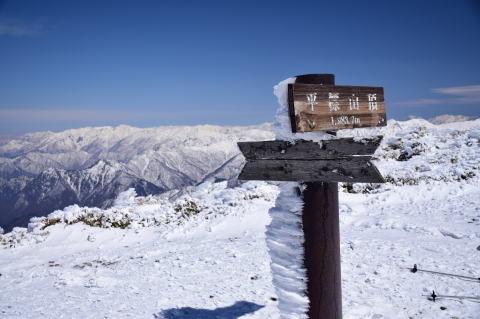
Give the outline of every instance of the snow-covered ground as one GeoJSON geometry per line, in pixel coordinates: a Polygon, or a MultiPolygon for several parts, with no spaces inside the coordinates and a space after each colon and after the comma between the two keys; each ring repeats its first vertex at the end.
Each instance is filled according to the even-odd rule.
{"type": "MultiPolygon", "coordinates": [[[[132,192],[123,193],[113,207],[107,210],[72,206],[43,218],[33,219],[29,229],[17,229],[0,237],[0,318],[230,318],[278,318],[278,297],[273,285],[268,250],[265,238],[266,227],[270,222],[268,211],[275,203],[279,187],[261,182],[249,182],[235,188],[227,188],[226,183],[204,184],[196,188],[190,188],[171,196],[134,197],[132,192]]],[[[375,156],[377,166],[389,182],[381,186],[365,184],[341,186],[340,200],[343,300],[344,318],[354,319],[379,318],[479,318],[480,300],[439,299],[434,303],[427,298],[433,289],[439,295],[480,296],[480,283],[458,278],[408,271],[415,263],[420,268],[474,277],[480,277],[480,120],[436,126],[420,119],[406,122],[391,121],[387,127],[377,131],[386,136],[375,156]]]]}

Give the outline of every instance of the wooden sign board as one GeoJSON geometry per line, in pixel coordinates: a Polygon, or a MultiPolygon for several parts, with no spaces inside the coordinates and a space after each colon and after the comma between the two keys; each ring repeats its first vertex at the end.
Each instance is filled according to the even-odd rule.
{"type": "Polygon", "coordinates": [[[293,144],[285,141],[242,142],[238,143],[240,149],[247,161],[239,177],[240,180],[298,181],[305,182],[317,181],[330,182],[371,183],[381,183],[385,182],[383,178],[375,166],[371,163],[369,154],[373,154],[380,144],[382,136],[358,140],[351,138],[324,140],[321,145],[311,141],[300,140],[293,144]]]}
{"type": "Polygon", "coordinates": [[[307,160],[322,159],[331,159],[342,158],[359,155],[372,155],[379,146],[384,136],[376,136],[360,139],[356,138],[347,138],[324,140],[319,144],[315,142],[306,140],[298,140],[293,143],[286,141],[277,141],[239,142],[237,143],[241,152],[247,160],[266,159],[303,159],[307,160]]]}
{"type": "Polygon", "coordinates": [[[370,162],[371,156],[359,156],[345,159],[327,160],[278,160],[267,160],[247,161],[241,173],[238,178],[239,180],[286,181],[309,182],[336,182],[359,183],[384,183],[385,181],[375,166],[370,162]]]}
{"type": "Polygon", "coordinates": [[[306,132],[322,130],[332,130],[384,126],[386,125],[386,113],[384,99],[384,91],[382,87],[346,86],[326,85],[293,83],[288,85],[289,111],[293,132],[306,132]]]}

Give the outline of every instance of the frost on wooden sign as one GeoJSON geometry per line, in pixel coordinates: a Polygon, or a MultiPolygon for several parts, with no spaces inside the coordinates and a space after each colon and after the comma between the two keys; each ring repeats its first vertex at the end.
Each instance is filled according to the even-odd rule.
{"type": "Polygon", "coordinates": [[[346,86],[302,84],[297,83],[288,85],[289,109],[293,132],[304,132],[320,130],[332,130],[382,126],[386,126],[386,113],[384,101],[384,94],[383,87],[346,86]]]}

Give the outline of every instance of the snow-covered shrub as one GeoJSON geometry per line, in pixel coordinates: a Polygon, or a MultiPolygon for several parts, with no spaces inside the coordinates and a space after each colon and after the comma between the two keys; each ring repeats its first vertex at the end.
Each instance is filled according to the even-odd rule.
{"type": "Polygon", "coordinates": [[[131,205],[135,203],[135,199],[137,196],[137,194],[134,188],[129,188],[129,189],[119,194],[113,203],[113,206],[118,206],[118,207],[131,205]]]}
{"type": "Polygon", "coordinates": [[[387,127],[378,130],[378,135],[384,135],[384,139],[372,159],[386,180],[386,184],[343,184],[342,189],[347,192],[356,193],[363,193],[380,192],[395,186],[417,185],[421,183],[431,183],[460,182],[469,180],[480,174],[480,165],[477,160],[480,155],[480,120],[468,122],[441,125],[437,126],[422,120],[411,120],[413,121],[401,122],[391,121],[387,127]]]}
{"type": "Polygon", "coordinates": [[[26,241],[43,241],[51,229],[59,224],[66,226],[78,223],[82,223],[91,227],[130,229],[145,227],[158,227],[170,233],[181,225],[183,229],[201,224],[203,220],[208,220],[211,227],[212,221],[222,216],[237,214],[243,214],[248,206],[260,201],[273,203],[277,192],[277,187],[263,182],[248,182],[236,188],[227,188],[227,182],[215,183],[206,182],[196,187],[190,188],[184,194],[173,200],[162,199],[161,196],[134,197],[134,190],[130,189],[120,194],[113,207],[104,209],[72,205],[61,210],[57,210],[45,217],[36,217],[32,218],[27,228],[16,228],[10,233],[0,236],[0,244],[11,247],[26,241]]]}
{"type": "Polygon", "coordinates": [[[42,229],[42,230],[48,227],[56,224],[61,222],[61,219],[59,218],[48,218],[46,217],[41,220],[43,224],[42,229]]]}
{"type": "Polygon", "coordinates": [[[174,209],[176,212],[180,212],[182,215],[182,217],[186,217],[197,214],[201,211],[201,209],[197,204],[196,202],[190,199],[186,199],[179,203],[177,204],[174,209]]]}

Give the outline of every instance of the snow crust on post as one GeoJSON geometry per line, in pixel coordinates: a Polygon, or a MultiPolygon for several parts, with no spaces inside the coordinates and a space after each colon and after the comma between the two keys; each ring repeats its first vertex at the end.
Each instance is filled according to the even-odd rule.
{"type": "Polygon", "coordinates": [[[284,80],[274,86],[274,93],[280,105],[276,112],[273,128],[275,134],[276,140],[281,140],[288,141],[293,143],[297,140],[301,139],[313,141],[318,143],[321,145],[321,140],[331,139],[332,135],[326,133],[321,131],[298,133],[292,133],[291,123],[289,115],[288,94],[288,84],[295,83],[296,78],[292,77],[284,80]]]}
{"type": "Polygon", "coordinates": [[[267,229],[266,238],[267,244],[271,258],[271,265],[273,282],[278,298],[278,307],[281,319],[298,319],[307,318],[306,314],[308,310],[309,302],[306,292],[307,286],[306,270],[304,267],[304,251],[303,247],[304,239],[302,217],[303,201],[299,195],[299,184],[295,182],[287,182],[280,185],[280,192],[276,200],[275,206],[269,210],[271,222],[267,229]]]}
{"type": "MultiPolygon", "coordinates": [[[[309,305],[309,300],[306,294],[307,288],[307,279],[304,261],[304,238],[302,218],[303,200],[300,193],[301,185],[296,182],[283,182],[279,188],[280,192],[277,197],[275,206],[269,210],[271,222],[267,228],[266,239],[271,259],[271,266],[273,282],[278,298],[278,307],[281,319],[299,319],[306,318],[309,305]]],[[[321,132],[307,133],[292,133],[291,122],[289,117],[288,94],[288,84],[296,82],[294,77],[282,81],[274,87],[274,92],[280,105],[276,112],[273,128],[276,140],[288,141],[292,143],[300,139],[310,140],[321,144],[321,140],[330,139],[329,135],[321,132]]]]}

